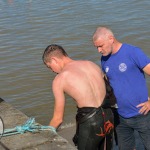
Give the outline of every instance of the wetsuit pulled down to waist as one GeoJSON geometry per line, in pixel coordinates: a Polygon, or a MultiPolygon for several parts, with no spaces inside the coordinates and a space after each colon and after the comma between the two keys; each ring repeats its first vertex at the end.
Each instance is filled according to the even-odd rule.
{"type": "Polygon", "coordinates": [[[74,139],[78,148],[78,150],[103,150],[105,145],[107,148],[105,149],[107,150],[111,150],[112,144],[112,136],[114,127],[113,122],[113,116],[112,112],[110,108],[105,109],[107,108],[98,107],[100,108],[88,107],[84,107],[82,108],[78,108],[77,114],[76,117],[77,124],[76,139],[74,139]],[[106,138],[106,145],[104,143],[106,138]]]}

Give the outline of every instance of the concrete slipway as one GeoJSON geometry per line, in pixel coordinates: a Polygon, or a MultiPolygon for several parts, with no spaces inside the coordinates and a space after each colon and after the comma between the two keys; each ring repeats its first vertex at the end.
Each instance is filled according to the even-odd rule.
{"type": "MultiPolygon", "coordinates": [[[[18,134],[9,136],[1,137],[0,142],[0,150],[76,150],[76,148],[71,145],[66,139],[62,137],[58,134],[54,134],[52,131],[48,130],[44,131],[40,131],[35,133],[27,132],[22,134],[18,134]]],[[[22,125],[30,118],[24,114],[20,111],[16,109],[2,99],[0,97],[0,117],[2,118],[4,125],[4,129],[10,129],[15,127],[19,125],[22,125]]]]}

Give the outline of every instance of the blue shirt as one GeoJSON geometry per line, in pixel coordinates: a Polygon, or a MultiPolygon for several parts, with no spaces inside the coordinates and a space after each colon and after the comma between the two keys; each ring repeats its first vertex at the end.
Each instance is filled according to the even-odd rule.
{"type": "Polygon", "coordinates": [[[126,44],[122,44],[122,45],[118,52],[114,54],[106,56],[102,56],[101,59],[101,63],[103,71],[104,71],[109,79],[111,86],[113,87],[115,96],[116,96],[118,108],[118,112],[122,117],[129,118],[134,116],[139,115],[139,108],[135,107],[139,104],[144,102],[148,100],[148,89],[146,85],[146,82],[144,74],[143,69],[146,65],[150,63],[150,60],[144,53],[140,48],[130,45],[126,44]]]}

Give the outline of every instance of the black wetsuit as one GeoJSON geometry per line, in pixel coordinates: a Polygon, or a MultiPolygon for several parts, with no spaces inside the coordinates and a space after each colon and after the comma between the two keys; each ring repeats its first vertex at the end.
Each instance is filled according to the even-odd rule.
{"type": "Polygon", "coordinates": [[[88,107],[84,107],[82,108],[78,108],[78,111],[76,117],[77,125],[77,129],[76,134],[73,140],[78,149],[79,150],[103,150],[105,142],[106,142],[106,150],[111,150],[112,146],[113,128],[114,130],[113,115],[112,110],[109,108],[104,108],[100,107],[98,108],[88,107]]]}

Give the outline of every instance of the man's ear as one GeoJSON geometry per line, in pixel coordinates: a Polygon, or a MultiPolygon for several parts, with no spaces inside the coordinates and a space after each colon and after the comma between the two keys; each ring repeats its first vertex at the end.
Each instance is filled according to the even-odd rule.
{"type": "Polygon", "coordinates": [[[113,43],[114,41],[114,36],[110,35],[109,38],[110,42],[113,43]]]}
{"type": "Polygon", "coordinates": [[[51,60],[52,63],[57,64],[58,64],[59,61],[58,58],[54,57],[52,57],[51,60]]]}

